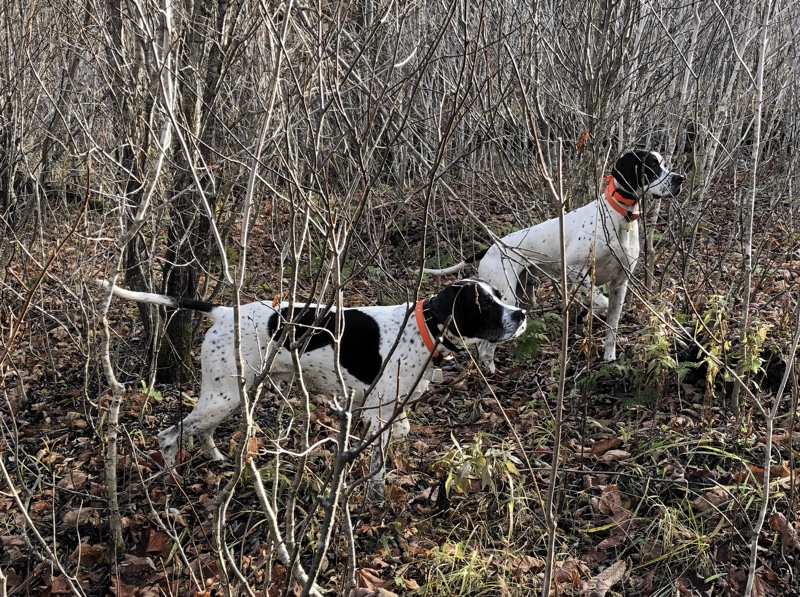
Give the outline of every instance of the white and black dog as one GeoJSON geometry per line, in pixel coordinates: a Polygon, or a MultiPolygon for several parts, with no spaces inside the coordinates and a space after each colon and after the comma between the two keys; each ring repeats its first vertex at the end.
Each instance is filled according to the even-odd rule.
{"type": "MultiPolygon", "coordinates": [[[[686,177],[668,169],[662,156],[657,152],[634,150],[620,156],[606,181],[604,190],[598,199],[564,216],[566,267],[568,278],[592,298],[593,308],[597,311],[607,310],[607,330],[604,343],[604,361],[616,361],[616,342],[617,328],[627,289],[628,278],[635,268],[640,252],[638,223],[640,198],[647,191],[655,197],[677,196],[686,177]],[[596,287],[605,284],[609,284],[609,298],[605,297],[596,287]]],[[[512,304],[521,304],[524,290],[518,288],[526,273],[536,275],[542,272],[555,280],[560,277],[560,246],[558,217],[505,236],[488,249],[446,269],[424,269],[425,273],[439,276],[458,272],[469,264],[479,261],[478,275],[500,289],[503,301],[512,304]]],[[[481,361],[488,371],[494,372],[494,345],[489,341],[482,341],[479,348],[481,361]]]]}
{"type": "MultiPolygon", "coordinates": [[[[425,390],[428,382],[424,376],[432,363],[441,360],[440,347],[454,352],[481,341],[496,343],[512,339],[524,331],[527,319],[523,310],[501,302],[499,291],[483,280],[466,278],[450,285],[431,298],[401,305],[345,308],[339,322],[335,312],[319,306],[282,303],[276,308],[265,302],[245,304],[240,308],[241,352],[247,389],[271,362],[268,378],[275,383],[292,380],[296,375],[288,338],[282,347],[276,343],[289,320],[296,326],[295,338],[302,347],[300,362],[304,383],[313,391],[340,396],[354,394],[369,434],[380,433],[379,449],[373,448],[370,467],[373,494],[383,495],[384,455],[391,431],[385,423],[393,420],[395,432],[408,433],[408,422],[400,406],[411,396],[425,390]],[[334,344],[337,322],[340,327],[339,350],[340,380],[334,362],[334,344]],[[366,390],[374,385],[372,391],[365,397],[366,390]]],[[[202,381],[199,399],[193,410],[182,421],[159,433],[160,446],[166,463],[173,467],[181,437],[197,436],[213,460],[225,459],[213,442],[214,429],[240,405],[234,351],[234,308],[195,300],[179,299],[151,293],[130,291],[98,281],[117,296],[129,300],[200,311],[212,318],[213,325],[205,334],[201,352],[202,381]]]]}

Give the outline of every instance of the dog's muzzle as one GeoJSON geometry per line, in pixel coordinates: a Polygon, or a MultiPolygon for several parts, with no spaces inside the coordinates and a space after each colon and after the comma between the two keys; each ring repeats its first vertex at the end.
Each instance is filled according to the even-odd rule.
{"type": "Polygon", "coordinates": [[[678,195],[681,192],[683,183],[685,182],[686,178],[685,176],[678,174],[673,174],[670,178],[670,192],[673,197],[678,195]]]}
{"type": "Polygon", "coordinates": [[[513,331],[509,337],[511,339],[518,337],[525,331],[527,324],[527,320],[525,312],[520,309],[516,309],[510,313],[510,326],[507,326],[513,331]]]}
{"type": "Polygon", "coordinates": [[[666,177],[657,190],[655,189],[650,189],[653,196],[658,198],[669,197],[675,197],[682,191],[682,186],[686,179],[686,177],[680,174],[672,173],[666,177]]]}

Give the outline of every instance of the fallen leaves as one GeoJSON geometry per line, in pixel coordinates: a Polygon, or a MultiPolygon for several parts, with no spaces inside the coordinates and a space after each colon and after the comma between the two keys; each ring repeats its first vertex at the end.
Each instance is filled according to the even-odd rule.
{"type": "MultiPolygon", "coordinates": [[[[700,415],[705,386],[682,378],[650,404],[636,395],[633,407],[620,399],[631,399],[634,335],[626,332],[630,347],[617,372],[574,393],[566,415],[557,505],[559,548],[556,577],[559,594],[599,597],[613,593],[645,596],[668,590],[683,596],[740,595],[748,578],[742,530],[758,504],[763,478],[763,429],[751,420],[745,433],[729,429],[723,395],[709,418],[700,415]],[[686,563],[686,552],[704,564],[686,563]]],[[[349,505],[359,532],[354,543],[357,586],[350,597],[383,597],[436,591],[434,572],[461,580],[474,562],[485,586],[471,587],[471,594],[525,594],[525,588],[537,587],[544,569],[542,491],[552,457],[553,376],[547,365],[558,359],[552,346],[533,363],[516,364],[491,380],[491,392],[470,367],[449,374],[456,381],[414,407],[412,439],[389,450],[387,505],[362,509],[357,488],[349,505]],[[512,479],[517,485],[489,484],[477,473],[462,493],[443,500],[441,457],[451,446],[450,434],[465,445],[484,431],[485,451],[511,441],[507,419],[520,438],[496,476],[512,479]]],[[[30,328],[31,350],[14,352],[15,371],[5,369],[6,411],[18,426],[19,483],[29,489],[26,514],[50,537],[55,526],[61,556],[73,574],[96,594],[141,597],[160,593],[204,597],[219,593],[219,577],[211,539],[214,497],[231,478],[231,470],[190,457],[174,482],[158,477],[160,458],[155,437],[167,419],[175,420],[194,403],[197,387],[165,388],[162,403],[140,392],[132,393],[120,427],[131,433],[119,461],[127,553],[116,559],[107,546],[107,509],[103,471],[103,417],[110,395],[81,377],[87,356],[73,349],[60,326],[39,337],[30,328]],[[69,367],[54,368],[45,350],[53,347],[72,362],[78,374],[68,385],[69,367]]],[[[275,561],[264,520],[248,479],[242,479],[230,508],[226,539],[250,582],[267,597],[298,594],[288,570],[275,561]]],[[[772,512],[760,538],[759,565],[754,578],[754,597],[793,594],[779,563],[800,549],[796,515],[786,495],[795,490],[798,475],[791,462],[776,462],[769,468],[772,512]]],[[[16,507],[4,493],[0,507],[7,526],[0,542],[9,589],[19,594],[67,595],[66,578],[47,576],[47,566],[26,567],[30,549],[16,507]]],[[[332,455],[319,451],[311,454],[304,478],[293,490],[295,528],[306,525],[296,540],[306,546],[317,540],[319,496],[332,455]]],[[[291,451],[291,437],[272,433],[283,414],[270,410],[258,421],[264,430],[248,440],[246,457],[269,470],[269,491],[285,500],[284,482],[296,473],[293,460],[266,464],[276,445],[291,451]]],[[[320,577],[332,594],[341,585],[350,546],[338,535],[332,544],[330,562],[320,577]]],[[[798,426],[789,416],[772,437],[785,459],[796,446],[798,426]]],[[[328,411],[329,396],[313,396],[313,423],[329,430],[337,424],[328,411]]],[[[121,340],[120,360],[136,352],[136,326],[123,321],[115,328],[121,340]]],[[[234,422],[219,443],[243,438],[234,422]]],[[[350,292],[348,304],[369,303],[373,297],[350,292]]],[[[790,271],[781,265],[778,275],[795,280],[796,258],[790,271]]],[[[637,323],[635,309],[626,310],[627,326],[637,323]]],[[[600,376],[602,365],[595,361],[591,373],[600,376]]],[[[272,238],[262,229],[264,247],[272,238]]],[[[265,259],[262,271],[272,274],[265,259]]]]}
{"type": "Polygon", "coordinates": [[[696,498],[692,503],[692,504],[696,511],[702,513],[712,509],[718,509],[725,503],[731,499],[731,495],[729,491],[722,487],[714,487],[696,498]]]}
{"type": "Polygon", "coordinates": [[[779,512],[774,512],[769,519],[770,528],[774,531],[780,534],[782,544],[784,549],[791,550],[795,550],[800,549],[800,535],[792,522],[788,521],[785,515],[779,512]]]}
{"type": "Polygon", "coordinates": [[[601,572],[590,579],[582,583],[581,588],[581,595],[587,597],[603,597],[615,586],[625,578],[627,571],[627,566],[625,562],[620,560],[610,565],[601,572]]]}

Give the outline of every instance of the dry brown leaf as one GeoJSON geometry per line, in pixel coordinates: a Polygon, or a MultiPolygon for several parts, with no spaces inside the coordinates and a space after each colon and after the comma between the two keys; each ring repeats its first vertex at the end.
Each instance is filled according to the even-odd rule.
{"type": "Polygon", "coordinates": [[[98,525],[101,518],[100,514],[96,508],[80,508],[66,512],[63,518],[61,527],[64,528],[86,525],[87,524],[98,525]]]}
{"type": "Polygon", "coordinates": [[[800,548],[800,536],[792,523],[788,521],[783,513],[775,512],[770,517],[770,528],[773,530],[782,534],[782,540],[785,547],[792,549],[796,549],[800,548]]]}
{"type": "Polygon", "coordinates": [[[0,537],[0,543],[4,550],[8,550],[14,547],[18,547],[22,548],[26,547],[26,543],[24,539],[21,535],[7,535],[0,537]]]}
{"type": "Polygon", "coordinates": [[[752,597],[771,597],[785,594],[786,585],[777,574],[768,568],[762,566],[756,570],[753,586],[752,597]]]}
{"type": "Polygon", "coordinates": [[[785,462],[778,465],[774,465],[770,466],[770,475],[771,479],[776,479],[789,477],[791,474],[791,470],[785,462]]]}
{"type": "Polygon", "coordinates": [[[606,515],[612,516],[622,512],[627,512],[623,504],[623,498],[616,485],[613,484],[602,487],[601,495],[597,497],[591,498],[592,506],[598,511],[606,515]]]}
{"type": "Polygon", "coordinates": [[[268,597],[278,597],[282,594],[288,580],[288,573],[286,568],[279,562],[274,562],[272,568],[272,581],[268,589],[267,594],[268,597]]]}
{"type": "Polygon", "coordinates": [[[52,578],[49,589],[51,594],[69,594],[72,592],[66,579],[64,576],[57,576],[52,578]]]}
{"type": "Polygon", "coordinates": [[[349,597],[398,597],[397,594],[382,588],[373,589],[359,588],[355,588],[350,591],[349,597]]]}
{"type": "Polygon", "coordinates": [[[720,487],[715,487],[697,498],[692,502],[695,509],[699,512],[705,512],[710,509],[719,507],[722,504],[730,499],[730,494],[724,489],[720,487]]]}
{"type": "Polygon", "coordinates": [[[625,561],[619,560],[609,566],[591,579],[583,583],[581,589],[581,594],[587,597],[602,597],[618,583],[624,579],[627,571],[627,567],[625,561]]]}
{"type": "Polygon", "coordinates": [[[123,581],[112,576],[111,581],[112,585],[110,589],[112,593],[118,597],[159,597],[161,593],[158,584],[130,585],[123,581]]]}
{"type": "Polygon", "coordinates": [[[595,548],[591,548],[583,555],[582,559],[585,563],[591,567],[595,567],[608,559],[608,554],[605,552],[595,548]]]}
{"type": "Polygon", "coordinates": [[[678,580],[678,588],[681,594],[691,597],[698,596],[698,597],[710,595],[714,585],[707,582],[704,577],[693,570],[687,570],[678,580]]]}
{"type": "Polygon", "coordinates": [[[60,488],[72,490],[78,490],[82,489],[86,486],[88,477],[87,474],[79,470],[71,470],[66,472],[63,478],[57,484],[60,488]]]}
{"type": "Polygon", "coordinates": [[[612,463],[621,461],[626,459],[631,456],[630,452],[624,450],[616,449],[611,449],[604,453],[599,459],[602,463],[612,463]]]}
{"type": "Polygon", "coordinates": [[[509,556],[509,567],[512,572],[512,575],[517,581],[522,582],[526,573],[533,569],[540,569],[544,567],[544,561],[538,558],[528,555],[524,555],[520,556],[509,556]]]}
{"type": "Polygon", "coordinates": [[[600,456],[613,449],[619,448],[623,444],[623,440],[620,438],[611,438],[607,439],[603,439],[596,442],[590,447],[590,453],[596,456],[600,456]]]}
{"type": "Polygon", "coordinates": [[[579,154],[583,152],[590,135],[589,129],[585,129],[579,136],[576,143],[576,150],[579,154]]]}
{"type": "Polygon", "coordinates": [[[587,566],[582,562],[573,558],[569,558],[556,564],[557,568],[554,577],[557,583],[569,584],[575,587],[579,587],[581,583],[581,576],[588,574],[589,570],[587,566]]]}
{"type": "Polygon", "coordinates": [[[592,473],[594,474],[588,474],[583,476],[583,484],[586,489],[593,487],[599,487],[608,484],[608,475],[602,474],[592,473]]]}
{"type": "Polygon", "coordinates": [[[414,579],[410,579],[402,578],[402,581],[408,590],[415,591],[419,590],[420,586],[414,579]]]}
{"type": "Polygon", "coordinates": [[[143,535],[141,544],[143,553],[165,553],[165,546],[168,548],[171,544],[171,540],[167,534],[157,529],[148,528],[143,530],[143,535]]]}
{"type": "Polygon", "coordinates": [[[249,463],[252,461],[252,457],[258,454],[258,450],[259,444],[257,437],[252,436],[248,438],[246,451],[245,456],[245,461],[249,463]]]}
{"type": "Polygon", "coordinates": [[[626,542],[629,539],[625,533],[620,533],[605,539],[599,542],[596,546],[598,550],[605,551],[612,549],[626,542]]]}
{"type": "Polygon", "coordinates": [[[70,556],[70,560],[78,564],[79,566],[90,567],[100,562],[105,561],[109,552],[108,547],[104,545],[92,545],[85,543],[80,543],[73,551],[70,556]]]}
{"type": "Polygon", "coordinates": [[[388,581],[385,580],[380,577],[380,573],[376,570],[368,568],[362,568],[356,571],[356,583],[358,587],[370,589],[374,589],[382,587],[386,585],[388,581]]]}
{"type": "Polygon", "coordinates": [[[47,500],[37,500],[29,505],[29,511],[33,513],[41,514],[42,513],[51,511],[53,507],[51,502],[47,500]]]}

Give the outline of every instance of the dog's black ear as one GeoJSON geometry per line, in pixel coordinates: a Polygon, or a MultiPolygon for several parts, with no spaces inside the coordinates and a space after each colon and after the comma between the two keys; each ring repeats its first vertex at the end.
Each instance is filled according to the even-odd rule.
{"type": "Polygon", "coordinates": [[[612,171],[615,180],[623,185],[624,189],[634,194],[639,189],[646,189],[657,179],[661,172],[661,164],[656,155],[648,151],[637,149],[626,153],[618,159],[612,171]]]}
{"type": "Polygon", "coordinates": [[[635,194],[636,190],[641,187],[642,159],[638,154],[638,150],[623,154],[618,160],[612,170],[612,174],[615,180],[624,190],[635,194]]]}
{"type": "Polygon", "coordinates": [[[471,280],[463,280],[454,283],[444,289],[431,298],[429,304],[431,311],[439,322],[443,323],[452,316],[454,319],[458,319],[462,311],[462,305],[467,301],[476,301],[478,292],[476,283],[471,280]]]}
{"type": "Polygon", "coordinates": [[[457,295],[457,288],[452,284],[443,289],[431,298],[429,302],[429,307],[436,320],[443,324],[448,319],[453,312],[454,303],[457,295]]]}

